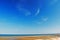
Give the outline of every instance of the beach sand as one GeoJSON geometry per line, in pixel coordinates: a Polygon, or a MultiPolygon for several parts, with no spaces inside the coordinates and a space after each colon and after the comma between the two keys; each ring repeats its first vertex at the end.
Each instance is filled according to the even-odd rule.
{"type": "Polygon", "coordinates": [[[60,40],[60,38],[59,38],[56,36],[15,36],[13,37],[0,37],[0,40],[60,40]]]}

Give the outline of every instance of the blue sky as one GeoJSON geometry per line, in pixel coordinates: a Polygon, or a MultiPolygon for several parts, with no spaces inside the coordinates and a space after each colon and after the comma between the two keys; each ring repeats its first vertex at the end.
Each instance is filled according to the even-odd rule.
{"type": "Polygon", "coordinates": [[[6,34],[4,33],[8,34],[12,33],[14,34],[18,33],[16,34],[42,34],[55,33],[60,33],[60,0],[0,0],[0,33],[6,34]]]}

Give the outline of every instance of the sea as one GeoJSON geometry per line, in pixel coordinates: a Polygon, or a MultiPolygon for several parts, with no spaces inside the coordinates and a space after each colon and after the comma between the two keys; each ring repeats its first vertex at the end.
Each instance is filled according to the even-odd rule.
{"type": "Polygon", "coordinates": [[[7,37],[8,35],[8,37],[13,36],[54,36],[56,34],[0,34],[0,37],[5,37],[3,36],[7,37]]]}

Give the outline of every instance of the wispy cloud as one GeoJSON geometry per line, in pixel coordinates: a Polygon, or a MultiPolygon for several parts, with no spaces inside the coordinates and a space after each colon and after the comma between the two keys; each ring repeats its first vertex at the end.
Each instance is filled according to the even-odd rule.
{"type": "Polygon", "coordinates": [[[43,21],[47,21],[48,19],[48,17],[43,17],[42,19],[43,21]]]}
{"type": "Polygon", "coordinates": [[[38,24],[42,24],[44,22],[35,22],[38,24]]]}
{"type": "Polygon", "coordinates": [[[23,15],[27,16],[31,15],[31,12],[28,10],[22,7],[22,5],[18,5],[17,8],[18,11],[23,13],[23,15]]]}
{"type": "Polygon", "coordinates": [[[36,24],[42,24],[47,21],[48,21],[48,17],[43,17],[39,19],[34,21],[36,24]]]}
{"type": "Polygon", "coordinates": [[[43,22],[43,21],[39,19],[39,20],[32,21],[34,22],[34,23],[39,25],[44,23],[43,22]]]}
{"type": "Polygon", "coordinates": [[[30,14],[32,13],[28,12],[24,14],[26,15],[24,16],[27,16],[32,15],[30,14]]]}
{"type": "Polygon", "coordinates": [[[28,16],[32,15],[30,14],[32,13],[28,10],[23,8],[21,10],[23,13],[23,15],[28,16]]]}
{"type": "Polygon", "coordinates": [[[58,0],[53,0],[49,3],[52,5],[58,2],[58,0]]]}
{"type": "Polygon", "coordinates": [[[38,8],[37,12],[35,14],[36,17],[40,12],[40,9],[38,8]]]}

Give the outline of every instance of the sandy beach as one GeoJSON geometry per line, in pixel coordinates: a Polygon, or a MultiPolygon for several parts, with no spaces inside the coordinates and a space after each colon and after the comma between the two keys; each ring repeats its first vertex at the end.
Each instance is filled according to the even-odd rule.
{"type": "Polygon", "coordinates": [[[15,36],[11,37],[0,37],[0,40],[60,40],[60,37],[54,36],[15,36]]]}

